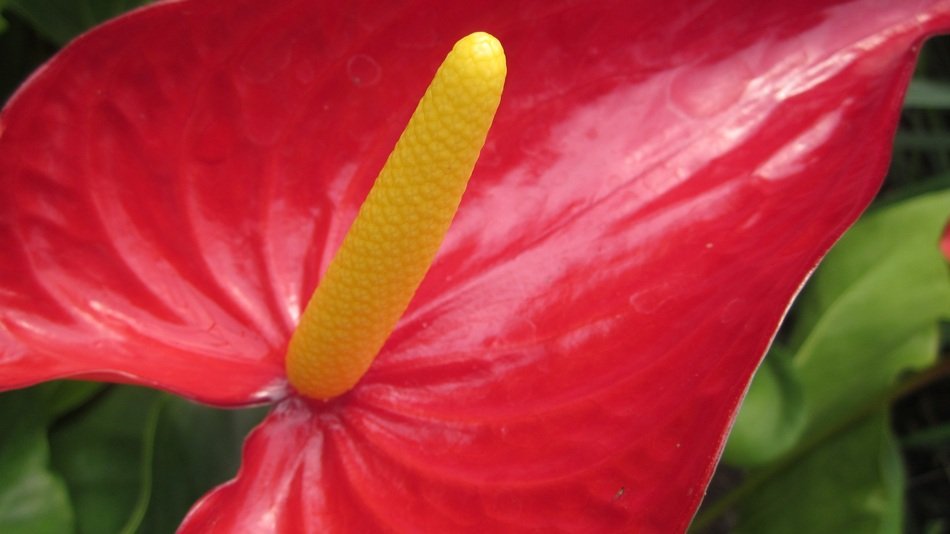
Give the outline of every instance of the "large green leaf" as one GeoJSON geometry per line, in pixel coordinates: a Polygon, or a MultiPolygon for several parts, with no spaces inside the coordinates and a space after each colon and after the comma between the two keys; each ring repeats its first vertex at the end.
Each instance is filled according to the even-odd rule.
{"type": "Polygon", "coordinates": [[[107,387],[105,383],[80,381],[62,380],[45,383],[34,387],[43,402],[46,417],[50,421],[54,421],[81,407],[86,403],[90,401],[107,387]]]}
{"type": "Polygon", "coordinates": [[[177,398],[170,398],[162,412],[157,430],[154,460],[154,477],[149,508],[138,532],[142,534],[163,534],[173,532],[195,501],[215,486],[233,477],[240,466],[243,439],[265,414],[267,409],[239,410],[219,410],[196,405],[177,398]]]}
{"type": "Polygon", "coordinates": [[[158,415],[164,395],[156,391],[130,387],[114,387],[52,430],[50,437],[54,467],[65,479],[73,501],[78,523],[78,532],[88,534],[109,534],[119,532],[133,532],[148,503],[148,490],[150,486],[151,452],[158,415]]]}
{"type": "Polygon", "coordinates": [[[735,532],[739,534],[751,533],[785,534],[898,533],[902,522],[903,474],[895,441],[889,431],[886,412],[881,412],[838,434],[792,465],[774,474],[769,483],[750,493],[740,508],[735,532]]]}
{"type": "Polygon", "coordinates": [[[950,212],[950,190],[923,196],[883,209],[860,221],[828,256],[803,298],[796,332],[806,328],[807,334],[795,336],[802,340],[793,360],[803,387],[808,416],[808,434],[815,434],[849,417],[869,401],[885,393],[903,372],[930,364],[934,356],[933,351],[907,352],[900,349],[950,315],[950,276],[936,244],[950,212]]]}
{"type": "MultiPolygon", "coordinates": [[[[922,280],[899,276],[889,283],[897,290],[902,283],[917,287],[937,285],[946,287],[947,275],[942,262],[938,262],[939,254],[936,245],[942,228],[950,214],[950,189],[915,197],[869,213],[852,228],[829,253],[797,302],[795,308],[796,321],[791,336],[791,345],[796,348],[804,342],[806,337],[814,336],[817,322],[841,300],[848,298],[847,293],[862,292],[861,287],[881,269],[887,269],[887,262],[900,261],[901,257],[913,256],[926,264],[927,278],[922,280]]],[[[929,300],[937,301],[940,294],[929,300]]],[[[891,293],[883,292],[886,299],[891,293]]]]}
{"type": "Polygon", "coordinates": [[[62,45],[84,31],[99,23],[131,9],[146,4],[149,0],[5,0],[10,8],[31,22],[37,30],[57,44],[62,45]]]}
{"type": "Polygon", "coordinates": [[[950,84],[943,82],[928,79],[916,78],[912,82],[905,97],[904,108],[932,109],[950,109],[950,84]]]}
{"type": "MultiPolygon", "coordinates": [[[[831,533],[845,532],[882,533],[899,532],[903,508],[904,481],[894,438],[887,424],[886,398],[870,403],[847,419],[803,441],[786,456],[761,469],[750,471],[742,485],[697,518],[696,529],[700,529],[731,505],[735,505],[738,532],[777,534],[788,532],[831,533]]],[[[907,343],[895,349],[892,359],[914,361],[936,359],[939,336],[937,326],[933,325],[910,337],[907,343]]]]}
{"type": "MultiPolygon", "coordinates": [[[[882,533],[899,533],[902,520],[904,483],[896,441],[888,425],[886,404],[865,404],[865,409],[853,413],[849,418],[803,442],[790,456],[770,467],[749,475],[756,483],[753,491],[747,492],[739,508],[739,531],[773,534],[788,532],[832,533],[843,532],[882,533]]],[[[930,362],[936,361],[939,337],[935,324],[909,337],[906,343],[894,349],[887,361],[930,362]]]]}
{"type": "Polygon", "coordinates": [[[802,386],[790,358],[778,348],[770,353],[757,372],[743,403],[742,409],[738,415],[723,454],[723,461],[731,465],[742,467],[756,467],[772,461],[786,453],[796,444],[803,430],[805,417],[802,386]]]}
{"type": "Polygon", "coordinates": [[[233,411],[207,408],[157,391],[125,386],[114,386],[73,414],[52,432],[54,466],[63,474],[73,498],[80,534],[140,533],[172,533],[193,503],[213,487],[234,476],[240,464],[242,442],[248,431],[263,418],[264,409],[233,411]]]}
{"type": "Polygon", "coordinates": [[[4,429],[0,435],[0,532],[7,534],[67,534],[74,531],[73,514],[63,481],[48,470],[49,450],[46,436],[43,404],[36,391],[26,390],[0,395],[0,428],[4,429]]]}

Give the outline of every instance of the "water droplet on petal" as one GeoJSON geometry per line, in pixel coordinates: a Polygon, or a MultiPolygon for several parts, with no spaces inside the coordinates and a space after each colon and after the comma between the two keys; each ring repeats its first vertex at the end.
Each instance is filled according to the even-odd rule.
{"type": "Polygon", "coordinates": [[[347,74],[354,85],[358,87],[367,87],[378,83],[381,77],[381,66],[372,58],[364,54],[357,54],[350,58],[347,63],[347,74]]]}

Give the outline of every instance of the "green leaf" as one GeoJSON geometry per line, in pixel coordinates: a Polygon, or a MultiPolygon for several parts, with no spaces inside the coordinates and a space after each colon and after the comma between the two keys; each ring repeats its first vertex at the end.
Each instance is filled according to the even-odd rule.
{"type": "Polygon", "coordinates": [[[134,528],[126,529],[127,524],[136,524],[148,503],[147,492],[150,486],[151,448],[159,409],[164,398],[160,392],[140,388],[126,387],[113,387],[52,430],[51,437],[53,465],[64,478],[73,500],[79,532],[90,534],[125,532],[134,532],[134,528]]]}
{"type": "Polygon", "coordinates": [[[0,33],[3,33],[6,29],[8,25],[6,21],[3,17],[3,13],[2,12],[5,7],[6,0],[0,0],[0,33]]]}
{"type": "Polygon", "coordinates": [[[950,316],[950,281],[944,260],[936,246],[950,210],[950,190],[923,196],[891,206],[861,220],[828,256],[804,295],[793,338],[801,339],[794,363],[802,383],[808,414],[808,434],[814,434],[851,416],[869,402],[887,392],[903,372],[931,364],[935,357],[937,321],[950,316]],[[904,351],[905,345],[917,346],[924,341],[933,345],[933,350],[904,351]]]}
{"type": "MultiPolygon", "coordinates": [[[[897,533],[901,531],[904,493],[903,471],[896,441],[888,425],[886,407],[881,407],[869,418],[856,409],[849,420],[839,421],[838,426],[826,429],[811,441],[807,441],[774,469],[751,474],[766,481],[745,495],[738,510],[739,523],[736,532],[750,532],[773,534],[797,532],[830,533],[840,532],[897,533]]],[[[932,362],[936,359],[939,336],[935,324],[912,336],[887,359],[892,362],[932,362]]]]}
{"type": "Polygon", "coordinates": [[[51,421],[63,416],[87,403],[106,388],[105,384],[96,382],[62,380],[41,384],[35,388],[41,397],[47,418],[51,421]]]}
{"type": "Polygon", "coordinates": [[[806,456],[773,476],[769,483],[749,494],[740,507],[735,533],[798,534],[805,532],[812,534],[863,533],[899,533],[902,522],[903,476],[899,453],[895,441],[888,428],[886,412],[882,411],[844,432],[839,433],[806,456]]]}
{"type": "Polygon", "coordinates": [[[906,281],[916,286],[934,284],[946,286],[946,271],[939,266],[934,267],[934,259],[939,257],[936,244],[950,210],[950,189],[908,199],[871,212],[858,221],[829,253],[795,304],[796,319],[791,345],[796,348],[814,329],[818,320],[848,292],[860,290],[859,285],[895,256],[913,254],[929,264],[928,279],[916,282],[910,279],[906,281]]]}
{"type": "Polygon", "coordinates": [[[266,408],[247,410],[220,410],[199,406],[177,398],[171,398],[163,411],[158,427],[154,460],[154,476],[150,506],[139,530],[139,534],[164,533],[173,532],[191,507],[202,496],[215,486],[233,477],[239,468],[243,441],[251,429],[258,424],[266,413],[266,408]]]}
{"type": "Polygon", "coordinates": [[[74,532],[74,520],[66,489],[61,479],[49,471],[49,447],[46,437],[43,407],[38,394],[33,390],[23,390],[0,395],[0,425],[3,429],[0,439],[0,532],[7,534],[58,534],[74,532]]]}
{"type": "Polygon", "coordinates": [[[149,0],[5,0],[11,9],[31,22],[38,31],[57,44],[62,45],[84,31],[102,22],[134,8],[145,4],[149,0]]]}
{"type": "Polygon", "coordinates": [[[907,436],[902,440],[902,445],[906,447],[921,449],[927,449],[931,448],[935,449],[943,447],[950,447],[950,423],[947,423],[922,430],[907,436]]]}
{"type": "MultiPolygon", "coordinates": [[[[786,456],[766,467],[750,472],[741,486],[696,519],[698,531],[730,505],[736,504],[737,533],[777,534],[805,532],[817,534],[847,532],[874,533],[898,533],[902,522],[904,489],[903,472],[895,439],[887,423],[887,406],[877,401],[852,414],[851,418],[804,441],[786,456]]],[[[911,337],[909,342],[895,350],[894,360],[935,359],[939,330],[934,325],[911,337]]]]}
{"type": "MultiPolygon", "coordinates": [[[[234,476],[240,464],[243,439],[252,427],[262,419],[265,409],[234,411],[207,408],[157,391],[125,386],[112,386],[105,392],[85,401],[80,410],[73,412],[52,431],[53,463],[65,479],[74,503],[80,533],[172,533],[194,502],[215,486],[234,476]]],[[[64,387],[73,388],[74,384],[54,386],[61,394],[64,387]]],[[[69,391],[70,398],[82,398],[78,391],[69,391]]],[[[52,389],[42,392],[48,397],[52,389]]]]}
{"type": "Polygon", "coordinates": [[[904,108],[931,109],[936,109],[941,110],[950,109],[950,84],[942,82],[921,78],[915,78],[912,82],[905,97],[904,108]]]}
{"type": "MultiPolygon", "coordinates": [[[[55,48],[50,44],[37,36],[25,22],[20,17],[10,16],[7,20],[7,29],[0,34],[0,100],[6,100],[15,89],[33,70],[55,52],[55,48]]],[[[9,14],[9,8],[5,14],[9,14]]]]}
{"type": "Polygon", "coordinates": [[[796,443],[804,427],[805,417],[802,389],[800,382],[789,358],[773,349],[758,370],[743,403],[742,409],[736,419],[723,454],[723,461],[733,466],[752,467],[765,464],[788,452],[796,443]]]}

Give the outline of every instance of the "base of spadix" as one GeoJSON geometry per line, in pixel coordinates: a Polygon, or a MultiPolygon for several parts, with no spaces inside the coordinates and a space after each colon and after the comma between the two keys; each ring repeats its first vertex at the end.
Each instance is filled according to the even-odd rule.
{"type": "Polygon", "coordinates": [[[351,389],[366,372],[410,302],[432,262],[454,216],[498,106],[506,74],[505,55],[499,42],[489,34],[478,32],[459,40],[445,59],[415,111],[304,312],[289,345],[286,364],[289,381],[304,396],[327,400],[351,389]]]}

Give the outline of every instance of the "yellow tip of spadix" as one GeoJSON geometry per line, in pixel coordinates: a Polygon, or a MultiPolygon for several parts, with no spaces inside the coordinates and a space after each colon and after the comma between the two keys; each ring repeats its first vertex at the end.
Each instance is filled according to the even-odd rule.
{"type": "Polygon", "coordinates": [[[505,56],[499,41],[489,34],[478,31],[458,41],[443,62],[388,159],[332,262],[307,306],[289,344],[286,365],[289,381],[303,396],[326,400],[348,391],[362,377],[401,317],[433,260],[456,211],[497,109],[506,76],[505,56]]]}

